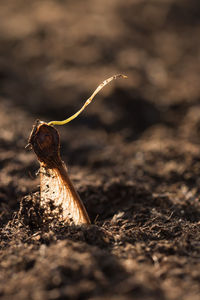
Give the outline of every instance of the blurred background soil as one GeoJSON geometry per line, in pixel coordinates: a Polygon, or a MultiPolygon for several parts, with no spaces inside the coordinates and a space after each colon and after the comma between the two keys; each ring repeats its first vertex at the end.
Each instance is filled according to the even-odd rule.
{"type": "Polygon", "coordinates": [[[1,0],[0,5],[0,229],[1,234],[0,251],[0,299],[129,299],[198,300],[200,295],[200,138],[200,2],[196,0],[108,0],[42,0],[1,0]],[[87,227],[70,227],[55,220],[46,223],[39,208],[39,179],[36,173],[39,166],[34,154],[24,149],[35,119],[47,121],[65,118],[77,111],[101,81],[116,73],[128,74],[128,79],[113,82],[103,90],[80,117],[62,128],[58,127],[61,137],[61,154],[69,169],[69,173],[86,207],[94,225],[87,227]]]}

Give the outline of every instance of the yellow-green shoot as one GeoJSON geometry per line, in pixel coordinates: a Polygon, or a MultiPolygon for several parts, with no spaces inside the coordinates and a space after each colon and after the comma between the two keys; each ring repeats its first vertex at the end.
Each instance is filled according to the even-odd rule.
{"type": "Polygon", "coordinates": [[[79,111],[78,111],[70,117],[64,120],[60,121],[51,121],[47,124],[50,125],[64,125],[70,122],[78,116],[86,107],[87,106],[91,103],[93,99],[100,90],[109,83],[113,80],[117,79],[118,78],[126,78],[128,77],[122,74],[116,74],[118,75],[113,75],[113,76],[103,81],[96,89],[93,93],[86,101],[79,111]]]}

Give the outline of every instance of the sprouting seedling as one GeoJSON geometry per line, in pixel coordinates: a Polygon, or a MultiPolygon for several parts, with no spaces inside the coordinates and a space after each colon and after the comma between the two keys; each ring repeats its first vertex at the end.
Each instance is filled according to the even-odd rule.
{"type": "Polygon", "coordinates": [[[93,93],[86,101],[79,111],[78,111],[70,117],[64,120],[60,121],[51,121],[47,124],[50,125],[64,125],[70,122],[78,116],[86,107],[87,106],[91,103],[94,97],[98,94],[100,90],[110,82],[118,78],[126,78],[128,77],[122,74],[117,74],[103,81],[96,89],[93,93]]]}
{"type": "Polygon", "coordinates": [[[78,112],[65,120],[61,121],[53,121],[46,123],[38,120],[34,126],[29,138],[29,145],[31,145],[40,163],[40,202],[47,214],[50,213],[54,215],[58,220],[78,225],[83,224],[91,224],[90,219],[85,208],[68,175],[66,164],[61,160],[60,153],[60,140],[58,131],[51,125],[63,125],[70,122],[80,114],[84,110],[87,105],[89,105],[97,93],[106,85],[114,79],[119,78],[128,78],[124,75],[119,74],[111,77],[101,83],[78,112]]]}

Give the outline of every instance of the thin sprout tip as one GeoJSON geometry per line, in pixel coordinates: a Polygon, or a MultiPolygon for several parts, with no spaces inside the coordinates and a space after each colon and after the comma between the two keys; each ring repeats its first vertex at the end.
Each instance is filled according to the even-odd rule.
{"type": "Polygon", "coordinates": [[[103,81],[96,89],[93,93],[86,101],[79,111],[78,111],[70,117],[64,120],[60,121],[51,121],[47,124],[50,125],[64,125],[70,122],[78,116],[86,107],[87,106],[91,103],[93,99],[100,90],[109,83],[113,80],[114,80],[118,78],[125,78],[123,79],[129,78],[125,75],[121,74],[116,74],[118,75],[113,75],[113,76],[103,81]]]}

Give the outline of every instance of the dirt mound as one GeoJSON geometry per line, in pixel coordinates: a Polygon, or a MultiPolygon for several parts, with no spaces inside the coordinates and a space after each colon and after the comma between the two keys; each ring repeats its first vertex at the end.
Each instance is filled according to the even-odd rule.
{"type": "Polygon", "coordinates": [[[0,230],[1,234],[0,249],[0,295],[2,299],[114,299],[129,299],[198,300],[200,293],[200,209],[199,190],[200,151],[199,56],[200,45],[199,38],[200,31],[199,22],[200,8],[199,1],[141,1],[131,0],[124,3],[120,0],[102,1],[38,1],[11,0],[0,2],[0,121],[0,230]],[[62,128],[57,128],[61,138],[61,156],[69,167],[69,175],[82,199],[92,221],[92,226],[68,226],[53,217],[47,217],[39,202],[39,178],[36,174],[39,166],[33,152],[24,149],[35,119],[47,121],[64,118],[74,113],[103,79],[120,72],[127,74],[130,79],[114,82],[106,88],[77,120],[62,128]]]}

